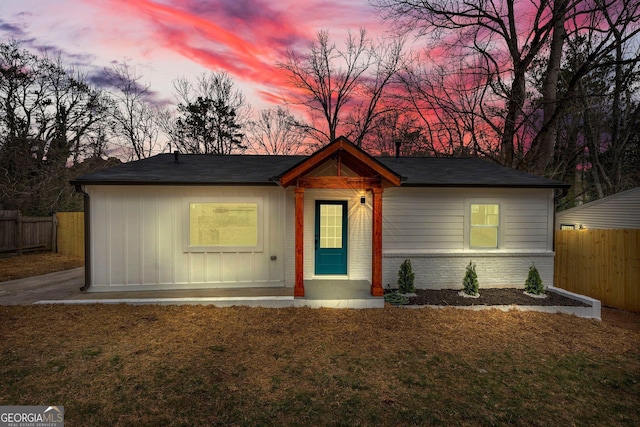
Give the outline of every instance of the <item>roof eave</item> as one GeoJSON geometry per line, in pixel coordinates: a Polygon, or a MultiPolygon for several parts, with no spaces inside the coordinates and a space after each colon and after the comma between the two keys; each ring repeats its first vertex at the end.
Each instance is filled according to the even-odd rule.
{"type": "MultiPolygon", "coordinates": [[[[162,182],[156,181],[89,181],[73,180],[69,183],[74,186],[78,185],[123,186],[256,186],[275,187],[279,186],[278,182],[271,181],[267,182],[197,182],[171,181],[162,182]]],[[[489,184],[467,183],[412,183],[402,182],[400,187],[430,187],[453,188],[545,188],[551,189],[560,188],[570,188],[570,184],[551,184],[547,185],[533,184],[489,184]]]]}
{"type": "Polygon", "coordinates": [[[270,186],[268,187],[278,186],[277,182],[195,182],[173,181],[163,181],[165,182],[157,181],[82,181],[74,180],[69,183],[74,186],[79,185],[94,185],[129,186],[270,186]]]}
{"type": "Polygon", "coordinates": [[[547,185],[543,184],[507,184],[463,183],[402,183],[400,187],[430,187],[453,188],[510,188],[517,189],[515,188],[538,189],[561,189],[570,188],[570,184],[551,184],[547,185]]]}

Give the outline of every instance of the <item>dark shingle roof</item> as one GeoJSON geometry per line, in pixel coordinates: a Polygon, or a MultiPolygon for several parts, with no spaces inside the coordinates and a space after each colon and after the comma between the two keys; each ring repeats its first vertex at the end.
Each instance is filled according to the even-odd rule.
{"type": "MultiPolygon", "coordinates": [[[[161,154],[153,157],[116,166],[76,178],[71,183],[75,185],[277,185],[273,178],[278,176],[306,158],[305,156],[281,156],[247,155],[221,156],[180,154],[178,163],[175,162],[173,154],[161,154]]],[[[568,187],[561,182],[529,174],[495,164],[476,158],[406,158],[380,157],[378,161],[404,178],[402,186],[484,187],[547,188],[568,187]]]]}
{"type": "Polygon", "coordinates": [[[562,182],[542,177],[506,167],[477,158],[442,158],[430,157],[426,158],[410,157],[395,158],[391,157],[377,158],[383,164],[407,179],[401,185],[406,186],[434,186],[457,187],[483,187],[556,188],[569,187],[562,182]]]}
{"type": "Polygon", "coordinates": [[[305,156],[276,156],[244,155],[218,156],[210,155],[180,154],[177,164],[173,154],[161,154],[150,158],[127,163],[76,178],[71,184],[132,184],[181,185],[278,185],[270,179],[306,158],[305,156]]]}

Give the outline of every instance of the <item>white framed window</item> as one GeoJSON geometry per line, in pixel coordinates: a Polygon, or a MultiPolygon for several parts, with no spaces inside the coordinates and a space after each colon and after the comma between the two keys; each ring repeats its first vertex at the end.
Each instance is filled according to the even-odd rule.
{"type": "Polygon", "coordinates": [[[498,249],[500,242],[500,205],[497,203],[469,203],[469,248],[474,249],[498,249]]]}
{"type": "Polygon", "coordinates": [[[262,198],[234,198],[224,199],[205,198],[187,200],[186,224],[184,235],[184,251],[189,252],[258,252],[262,251],[263,222],[262,217],[262,198]]]}

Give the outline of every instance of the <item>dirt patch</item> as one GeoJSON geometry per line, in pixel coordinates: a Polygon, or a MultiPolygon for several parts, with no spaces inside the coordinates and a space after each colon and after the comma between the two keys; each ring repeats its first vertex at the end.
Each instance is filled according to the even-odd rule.
{"type": "Polygon", "coordinates": [[[536,298],[525,295],[522,289],[508,288],[500,288],[496,289],[480,289],[480,297],[476,298],[466,298],[459,295],[460,290],[416,290],[417,296],[409,298],[409,304],[414,305],[462,306],[483,306],[506,305],[545,306],[560,306],[587,307],[588,305],[576,300],[561,295],[552,291],[546,291],[547,298],[536,298]]]}

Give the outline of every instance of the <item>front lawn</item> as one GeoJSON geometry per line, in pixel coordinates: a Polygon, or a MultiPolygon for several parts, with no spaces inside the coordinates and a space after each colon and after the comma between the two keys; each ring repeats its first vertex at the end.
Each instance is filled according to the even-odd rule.
{"type": "Polygon", "coordinates": [[[51,252],[41,252],[39,253],[31,253],[19,256],[14,256],[3,254],[8,256],[0,258],[0,282],[30,277],[80,267],[84,265],[83,259],[67,255],[63,255],[51,252]]]}
{"type": "Polygon", "coordinates": [[[66,426],[201,425],[563,425],[640,425],[640,333],[570,316],[527,312],[513,312],[385,308],[368,310],[215,308],[210,306],[59,306],[0,306],[0,405],[64,405],[66,426]]]}

